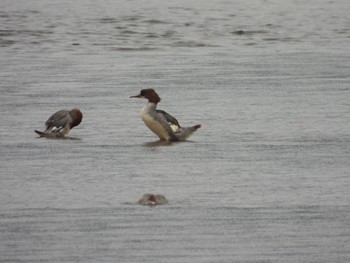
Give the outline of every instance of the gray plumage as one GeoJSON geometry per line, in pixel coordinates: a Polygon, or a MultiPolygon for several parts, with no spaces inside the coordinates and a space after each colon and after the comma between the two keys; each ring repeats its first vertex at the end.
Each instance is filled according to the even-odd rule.
{"type": "Polygon", "coordinates": [[[161,100],[157,93],[152,89],[142,89],[140,94],[135,96],[131,96],[131,98],[144,98],[148,99],[148,103],[141,109],[141,117],[144,122],[148,128],[158,136],[160,140],[167,141],[182,141],[187,139],[194,132],[202,126],[199,124],[194,126],[188,127],[181,127],[177,119],[172,116],[168,113],[162,110],[157,110],[157,105],[161,100]]]}
{"type": "Polygon", "coordinates": [[[49,119],[45,122],[45,126],[46,128],[44,132],[36,130],[34,131],[41,137],[59,138],[68,137],[70,131],[73,127],[77,126],[81,123],[83,115],[79,109],[73,109],[70,111],[66,110],[62,110],[58,111],[49,117],[49,119]]]}

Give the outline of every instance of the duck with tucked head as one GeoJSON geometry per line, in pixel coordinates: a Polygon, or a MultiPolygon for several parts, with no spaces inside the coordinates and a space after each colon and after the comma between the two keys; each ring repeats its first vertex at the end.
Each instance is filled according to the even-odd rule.
{"type": "Polygon", "coordinates": [[[149,206],[157,205],[161,205],[168,204],[168,201],[164,195],[155,194],[147,193],[148,194],[144,194],[138,201],[139,204],[144,205],[151,205],[149,206]]]}
{"type": "Polygon", "coordinates": [[[58,111],[49,117],[45,124],[46,128],[45,131],[41,131],[35,130],[35,131],[40,137],[55,138],[67,138],[71,129],[77,126],[81,123],[83,116],[80,110],[75,108],[69,111],[67,110],[62,110],[58,111]]]}
{"type": "Polygon", "coordinates": [[[130,98],[144,98],[148,100],[147,104],[141,109],[141,117],[144,122],[149,129],[153,132],[163,141],[184,141],[189,137],[197,130],[202,126],[200,124],[188,127],[182,127],[176,119],[165,111],[157,109],[157,105],[161,100],[157,93],[156,93],[154,89],[142,89],[140,94],[135,96],[131,96],[130,98]]]}

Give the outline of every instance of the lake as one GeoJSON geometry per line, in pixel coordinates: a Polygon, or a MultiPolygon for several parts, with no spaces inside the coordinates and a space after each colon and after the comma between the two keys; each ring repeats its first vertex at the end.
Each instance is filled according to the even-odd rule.
{"type": "Polygon", "coordinates": [[[0,236],[0,262],[232,262],[247,263],[304,262],[350,262],[350,34],[349,1],[254,0],[172,1],[151,0],[147,1],[87,1],[1,0],[0,5],[0,122],[0,236]],[[147,101],[130,99],[144,88],[154,88],[162,99],[158,106],[176,117],[184,127],[201,123],[201,127],[188,141],[166,145],[157,143],[157,138],[142,122],[138,112],[147,101]],[[38,138],[33,129],[42,130],[49,116],[60,109],[69,109],[80,108],[84,115],[82,123],[70,132],[72,139],[60,140],[38,138]],[[170,204],[159,206],[140,206],[136,201],[145,193],[164,194],[170,204]]]}

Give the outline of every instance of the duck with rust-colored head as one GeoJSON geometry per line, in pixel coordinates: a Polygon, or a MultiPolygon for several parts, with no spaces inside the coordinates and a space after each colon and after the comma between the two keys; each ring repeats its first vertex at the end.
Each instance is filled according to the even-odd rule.
{"type": "Polygon", "coordinates": [[[35,131],[40,137],[55,138],[67,138],[71,129],[77,126],[81,123],[83,117],[82,113],[79,109],[75,108],[69,111],[67,110],[62,110],[58,111],[49,117],[50,118],[46,121],[45,126],[46,127],[45,131],[41,131],[35,130],[35,131]]]}
{"type": "Polygon", "coordinates": [[[144,205],[159,205],[168,204],[168,201],[164,195],[154,194],[147,193],[149,194],[144,194],[138,201],[139,204],[144,205]]]}
{"type": "Polygon", "coordinates": [[[200,124],[188,127],[182,127],[176,119],[165,111],[157,109],[157,105],[161,100],[157,93],[156,93],[154,89],[142,89],[140,94],[135,96],[131,96],[130,98],[143,98],[148,100],[147,104],[141,109],[141,117],[147,127],[154,133],[163,141],[183,141],[190,137],[193,133],[201,127],[200,124]]]}

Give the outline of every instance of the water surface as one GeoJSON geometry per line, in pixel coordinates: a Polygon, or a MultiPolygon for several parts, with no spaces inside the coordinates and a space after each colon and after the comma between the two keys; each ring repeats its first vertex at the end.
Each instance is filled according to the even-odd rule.
{"type": "Polygon", "coordinates": [[[350,220],[349,180],[350,161],[350,61],[349,1],[206,1],[178,1],[170,3],[158,0],[144,1],[5,1],[0,2],[0,111],[0,166],[0,262],[300,262],[350,262],[350,220]],[[186,142],[161,145],[140,119],[139,112],[145,101],[128,99],[143,88],[154,87],[162,99],[159,107],[175,116],[183,126],[201,123],[203,127],[186,142]],[[79,107],[84,115],[83,123],[71,131],[72,140],[50,140],[37,138],[32,130],[43,129],[47,118],[56,110],[79,107]],[[171,202],[166,206],[148,207],[136,205],[138,198],[149,192],[164,194],[171,202]]]}

